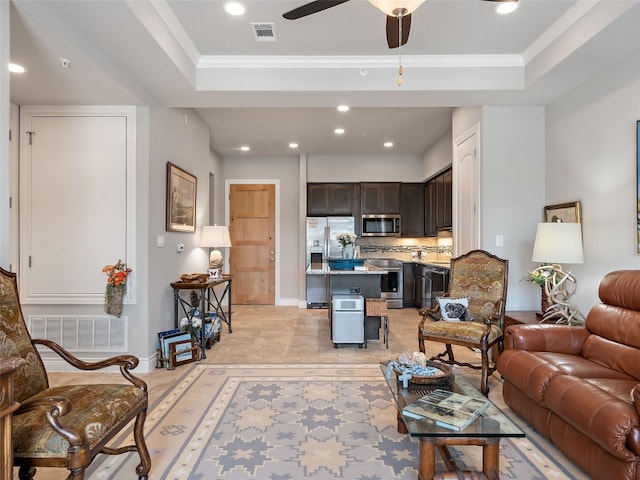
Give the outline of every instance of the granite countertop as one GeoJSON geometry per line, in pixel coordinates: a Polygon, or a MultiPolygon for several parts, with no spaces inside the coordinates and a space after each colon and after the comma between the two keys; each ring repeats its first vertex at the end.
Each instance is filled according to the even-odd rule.
{"type": "Polygon", "coordinates": [[[376,267],[367,263],[361,268],[350,270],[331,269],[327,263],[317,264],[310,264],[306,271],[307,274],[316,275],[374,275],[387,274],[388,270],[376,267]]]}

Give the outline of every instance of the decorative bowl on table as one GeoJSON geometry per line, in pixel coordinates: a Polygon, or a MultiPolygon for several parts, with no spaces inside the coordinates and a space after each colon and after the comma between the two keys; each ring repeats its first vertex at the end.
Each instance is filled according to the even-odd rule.
{"type": "Polygon", "coordinates": [[[360,266],[364,264],[365,259],[363,258],[346,259],[342,258],[328,258],[328,263],[330,268],[334,270],[353,270],[355,266],[360,266]]]}
{"type": "Polygon", "coordinates": [[[401,363],[397,361],[392,361],[393,372],[400,382],[401,380],[400,376],[407,372],[411,374],[408,383],[422,385],[426,387],[441,388],[451,388],[454,377],[454,372],[450,366],[440,362],[430,361],[426,361],[425,365],[419,364],[413,364],[401,363]]]}

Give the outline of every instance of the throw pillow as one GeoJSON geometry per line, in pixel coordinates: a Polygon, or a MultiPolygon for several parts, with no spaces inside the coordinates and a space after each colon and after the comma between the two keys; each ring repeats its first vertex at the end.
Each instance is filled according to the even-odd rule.
{"type": "Polygon", "coordinates": [[[468,309],[468,304],[469,300],[468,297],[461,297],[457,298],[447,297],[437,297],[440,307],[442,319],[448,321],[472,321],[472,316],[468,309]]]}

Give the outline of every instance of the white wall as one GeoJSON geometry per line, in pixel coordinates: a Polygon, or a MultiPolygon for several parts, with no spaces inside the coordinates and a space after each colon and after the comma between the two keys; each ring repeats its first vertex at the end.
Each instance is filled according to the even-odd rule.
{"type": "Polygon", "coordinates": [[[545,168],[545,113],[543,107],[483,107],[481,132],[482,164],[482,189],[481,193],[482,241],[483,248],[509,261],[509,280],[507,306],[508,310],[538,310],[540,306],[540,289],[529,282],[521,281],[525,274],[537,266],[531,262],[531,257],[537,224],[543,220],[545,168]],[[495,244],[497,235],[503,236],[504,246],[500,247],[495,244]]]}
{"type": "Polygon", "coordinates": [[[307,157],[307,182],[365,182],[369,181],[376,182],[382,181],[405,182],[414,182],[422,178],[422,158],[418,155],[309,155],[307,157]]]}
{"type": "Polygon", "coordinates": [[[487,107],[477,108],[458,108],[453,111],[453,139],[479,123],[479,149],[477,155],[481,170],[480,175],[481,194],[480,211],[481,248],[509,261],[509,281],[507,301],[507,310],[538,310],[540,306],[540,291],[528,282],[521,282],[522,277],[535,266],[530,261],[537,223],[541,222],[544,203],[545,116],[543,107],[487,107]],[[496,246],[496,235],[502,235],[505,243],[502,247],[496,246]]]}
{"type": "Polygon", "coordinates": [[[453,160],[452,136],[452,132],[450,129],[432,145],[424,154],[422,158],[422,176],[416,177],[422,181],[426,180],[435,174],[452,164],[453,160]]]}
{"type": "MultiPolygon", "coordinates": [[[[305,281],[304,272],[305,267],[302,262],[299,253],[300,231],[302,227],[299,218],[300,209],[307,206],[301,206],[299,182],[299,158],[295,156],[283,157],[221,157],[221,173],[223,178],[231,182],[240,180],[244,183],[249,180],[259,183],[268,180],[278,180],[280,190],[276,191],[278,210],[277,214],[280,229],[276,239],[277,243],[276,248],[277,275],[276,280],[276,305],[298,305],[298,285],[305,281]]],[[[224,190],[215,196],[221,202],[225,202],[224,190]]]]}
{"type": "Polygon", "coordinates": [[[148,259],[148,296],[140,300],[148,304],[148,317],[139,320],[148,323],[148,350],[150,354],[155,352],[158,331],[174,328],[174,298],[170,283],[178,280],[182,273],[206,272],[208,265],[208,250],[198,247],[202,225],[208,223],[210,157],[208,125],[191,109],[150,108],[149,113],[148,140],[140,138],[148,150],[148,171],[145,177],[148,181],[148,205],[144,215],[138,214],[141,222],[144,218],[147,224],[137,233],[145,237],[138,242],[148,259]],[[196,233],[166,232],[166,162],[171,162],[197,177],[196,233]],[[165,236],[165,247],[157,247],[157,235],[165,236]],[[185,245],[184,252],[178,254],[176,246],[181,242],[185,245]]]}
{"type": "MultiPolygon", "coordinates": [[[[10,2],[0,2],[0,65],[3,65],[0,69],[0,132],[9,132],[9,120],[10,102],[9,89],[10,75],[7,66],[10,61],[9,38],[10,38],[9,17],[10,2]]],[[[1,141],[0,146],[0,266],[8,270],[10,261],[10,241],[9,228],[10,224],[9,203],[10,171],[9,142],[1,141]]]]}
{"type": "Polygon", "coordinates": [[[607,272],[619,269],[640,269],[640,258],[636,252],[636,206],[637,202],[636,183],[636,121],[640,119],[640,51],[637,51],[622,62],[551,104],[547,111],[546,200],[548,204],[578,200],[582,202],[584,265],[569,266],[578,280],[578,290],[573,300],[584,314],[598,301],[597,290],[600,281],[607,272]]]}

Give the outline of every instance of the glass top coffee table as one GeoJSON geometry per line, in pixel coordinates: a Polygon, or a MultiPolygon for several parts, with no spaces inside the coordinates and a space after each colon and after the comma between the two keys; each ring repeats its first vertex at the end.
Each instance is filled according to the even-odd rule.
{"type": "MultiPolygon", "coordinates": [[[[397,375],[392,372],[390,378],[386,378],[387,366],[381,363],[380,367],[395,401],[397,409],[398,432],[410,435],[419,439],[419,459],[418,480],[433,480],[435,475],[435,450],[439,451],[449,472],[438,472],[438,478],[444,479],[473,478],[493,480],[499,480],[499,443],[501,438],[512,437],[525,437],[525,433],[492,403],[483,414],[462,431],[458,431],[439,426],[429,419],[417,419],[402,415],[403,407],[414,402],[435,388],[427,385],[409,383],[408,388],[404,388],[402,382],[397,380],[397,375]],[[481,446],[483,450],[483,472],[459,472],[450,455],[447,447],[453,445],[466,445],[481,446]],[[470,476],[459,477],[459,473],[466,473],[470,476]]],[[[455,375],[452,384],[452,391],[474,397],[486,399],[479,390],[461,375],[455,375]]]]}

